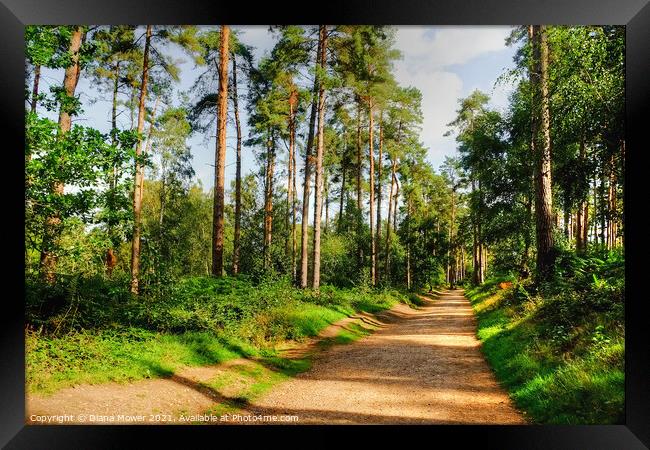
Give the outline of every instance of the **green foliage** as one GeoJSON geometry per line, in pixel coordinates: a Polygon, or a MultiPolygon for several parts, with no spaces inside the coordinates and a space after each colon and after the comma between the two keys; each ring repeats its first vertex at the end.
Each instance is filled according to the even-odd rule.
{"type": "Polygon", "coordinates": [[[376,291],[361,289],[344,290],[328,285],[322,286],[319,292],[295,289],[285,280],[268,280],[255,286],[245,277],[192,277],[181,280],[156,297],[145,292],[136,298],[128,291],[128,279],[107,281],[100,277],[69,276],[60,278],[54,287],[42,283],[36,278],[26,279],[26,308],[28,357],[27,368],[29,389],[35,392],[48,392],[70,384],[84,382],[127,381],[141,378],[167,376],[183,365],[202,365],[215,363],[240,356],[248,357],[273,356],[275,346],[287,341],[300,341],[317,334],[328,325],[358,311],[377,312],[390,307],[399,301],[411,304],[418,301],[393,290],[376,291]]]}
{"type": "Polygon", "coordinates": [[[29,332],[26,337],[27,353],[27,387],[30,392],[49,393],[72,384],[85,383],[93,384],[111,381],[126,382],[144,378],[153,378],[170,376],[178,367],[214,364],[242,356],[254,356],[258,354],[257,350],[233,339],[221,338],[207,332],[190,332],[179,334],[163,334],[139,328],[112,328],[103,330],[85,330],[56,337],[44,336],[29,332]]]}
{"type": "MultiPolygon", "coordinates": [[[[421,144],[422,94],[416,87],[399,87],[394,77],[395,29],[387,26],[329,26],[327,65],[314,64],[317,45],[315,27],[279,26],[271,28],[276,45],[256,63],[252,51],[234,31],[229,51],[246,94],[240,98],[248,113],[250,135],[244,137],[243,155],[257,155],[258,169],[242,178],[241,255],[239,277],[210,278],[213,195],[195,182],[188,142],[191,133],[213,133],[221,35],[216,27],[154,26],[150,49],[149,94],[144,111],[151,131],[145,136],[117,127],[117,117],[130,109],[133,124],[143,68],[143,27],[117,26],[84,27],[79,67],[113,106],[110,132],[77,125],[63,136],[56,122],[34,113],[26,113],[26,319],[28,338],[28,382],[35,391],[47,391],[77,382],[97,382],[169,375],[180,365],[210,364],[239,356],[265,358],[287,375],[306,369],[306,361],[285,361],[273,352],[276,345],[313,336],[329,324],[359,311],[378,312],[400,301],[415,306],[423,304],[416,292],[450,283],[459,258],[468,273],[475,238],[489,248],[488,272],[496,277],[467,291],[479,316],[479,332],[487,357],[519,405],[541,423],[619,422],[622,416],[624,261],[621,250],[605,250],[602,234],[592,226],[622,221],[624,169],[624,27],[549,27],[553,213],[568,218],[587,200],[589,244],[576,254],[575,236],[553,229],[557,258],[552,279],[535,285],[528,278],[535,253],[533,158],[530,152],[533,87],[528,76],[532,55],[525,28],[514,29],[509,44],[521,43],[515,57],[516,69],[507,75],[517,85],[504,112],[490,110],[488,96],[477,90],[460,101],[456,119],[448,125],[457,135],[459,158],[448,158],[437,171],[426,160],[428,150],[421,144]],[[309,107],[315,99],[310,85],[316,80],[327,90],[324,118],[324,168],[327,202],[340,195],[341,211],[322,231],[321,250],[321,290],[293,288],[284,157],[292,121],[289,104],[294,105],[297,159],[305,161],[309,107]],[[386,204],[389,183],[399,190],[394,217],[383,217],[378,239],[379,284],[375,289],[370,276],[371,231],[368,224],[369,165],[367,148],[378,150],[381,141],[383,156],[374,161],[383,173],[376,178],[386,204]],[[128,290],[135,144],[146,141],[140,163],[148,168],[144,185],[140,295],[134,298],[128,290]],[[183,92],[180,108],[172,98],[181,72],[168,47],[180,46],[204,70],[195,81],[192,100],[183,92]],[[43,249],[57,256],[57,283],[45,285],[34,276],[43,249]],[[273,204],[273,240],[268,250],[270,265],[263,260],[265,201],[273,204]],[[110,280],[106,274],[106,251],[111,248],[118,260],[110,280]],[[154,100],[165,105],[155,118],[151,105],[154,100]],[[370,113],[377,128],[370,143],[370,113]],[[46,234],[48,217],[56,222],[46,234]],[[408,285],[409,294],[394,289],[408,285]]],[[[71,64],[69,26],[26,26],[26,70],[42,67],[61,71],[71,64]]],[[[36,98],[39,107],[51,113],[62,111],[84,121],[86,91],[69,97],[61,85],[36,98]]],[[[225,271],[232,267],[234,207],[225,205],[225,271]]],[[[354,328],[333,339],[341,344],[362,337],[366,331],[354,328]]],[[[255,386],[241,398],[252,398],[271,382],[254,376],[255,386]]],[[[314,244],[309,228],[308,249],[314,244]]]]}
{"type": "MultiPolygon", "coordinates": [[[[27,248],[40,251],[43,247],[43,238],[45,218],[58,215],[64,226],[68,219],[77,218],[88,224],[104,221],[114,226],[130,221],[130,213],[126,210],[128,178],[120,180],[105,189],[98,188],[116,167],[122,170],[135,158],[133,148],[135,133],[115,131],[114,138],[109,144],[109,136],[92,128],[76,125],[62,136],[57,123],[32,113],[26,113],[26,166],[25,170],[26,182],[26,225],[27,248]],[[52,191],[55,185],[66,185],[62,193],[52,191]],[[97,215],[98,208],[104,212],[97,215]]],[[[55,253],[62,251],[57,242],[51,241],[45,244],[54,247],[49,249],[55,253]]],[[[77,230],[84,233],[82,228],[77,230]]]]}
{"type": "Polygon", "coordinates": [[[350,248],[354,248],[354,241],[351,236],[335,234],[325,234],[321,242],[321,271],[323,275],[323,282],[329,284],[342,287],[350,287],[354,285],[357,274],[355,268],[356,264],[355,255],[350,252],[350,248]]]}
{"type": "Polygon", "coordinates": [[[508,278],[493,279],[467,293],[478,316],[479,322],[478,336],[483,342],[482,349],[500,381],[506,386],[517,405],[528,413],[536,423],[553,424],[587,424],[622,423],[624,416],[624,283],[616,268],[621,261],[600,262],[595,258],[577,258],[564,255],[560,265],[564,270],[556,276],[556,283],[537,287],[528,282],[516,282],[509,288],[501,290],[498,284],[508,278]]]}

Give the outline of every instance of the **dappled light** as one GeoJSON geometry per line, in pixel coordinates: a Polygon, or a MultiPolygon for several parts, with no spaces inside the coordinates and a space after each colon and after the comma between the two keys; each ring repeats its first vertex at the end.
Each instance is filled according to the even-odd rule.
{"type": "Polygon", "coordinates": [[[625,27],[616,25],[526,25],[487,27],[411,27],[359,24],[245,26],[241,25],[28,25],[24,27],[25,277],[25,383],[28,424],[42,424],[55,413],[74,423],[250,423],[279,415],[295,424],[619,424],[625,422],[625,240],[626,236],[625,27]]]}

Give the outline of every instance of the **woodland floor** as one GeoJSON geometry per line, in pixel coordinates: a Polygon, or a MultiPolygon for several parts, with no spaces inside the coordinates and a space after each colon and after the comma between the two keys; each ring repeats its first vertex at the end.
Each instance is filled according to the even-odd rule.
{"type": "MultiPolygon", "coordinates": [[[[275,385],[250,401],[238,401],[238,395],[246,381],[232,374],[259,371],[258,362],[242,359],[233,360],[214,366],[187,368],[168,378],[145,380],[127,384],[84,385],[63,389],[49,396],[30,395],[27,399],[26,421],[31,424],[30,415],[74,415],[73,422],[102,423],[90,420],[91,415],[145,416],[143,420],[116,419],[113,423],[152,423],[149,414],[171,415],[171,424],[181,415],[189,416],[218,411],[241,415],[298,415],[297,424],[525,424],[527,420],[513,405],[505,390],[499,386],[481,351],[476,335],[476,320],[472,309],[462,290],[443,291],[436,300],[422,298],[426,304],[416,309],[400,304],[378,315],[361,314],[341,321],[327,328],[320,337],[285,350],[282,356],[296,358],[312,355],[313,363],[310,369],[275,385]],[[318,346],[322,339],[331,339],[353,324],[373,329],[374,333],[346,345],[318,346]]],[[[245,423],[284,424],[288,422],[250,422],[245,423]]]]}

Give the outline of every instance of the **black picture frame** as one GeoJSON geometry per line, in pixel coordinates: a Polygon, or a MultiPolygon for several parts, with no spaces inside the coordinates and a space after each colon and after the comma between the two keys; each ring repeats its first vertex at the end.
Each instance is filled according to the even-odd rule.
{"type": "MultiPolygon", "coordinates": [[[[545,426],[453,426],[364,427],[365,434],[380,441],[389,435],[412,442],[412,433],[435,447],[449,438],[454,446],[470,443],[486,448],[642,449],[650,447],[650,352],[645,331],[646,318],[643,291],[645,236],[642,219],[645,203],[643,154],[646,146],[645,131],[650,109],[650,0],[464,0],[379,0],[275,3],[220,2],[207,0],[189,2],[140,0],[2,0],[0,7],[0,37],[2,95],[0,112],[5,131],[3,159],[9,159],[2,178],[5,184],[4,210],[20,236],[23,231],[21,217],[24,206],[20,191],[24,160],[19,149],[24,146],[24,24],[204,24],[215,23],[246,24],[290,23],[301,24],[328,23],[418,25],[602,24],[626,25],[626,111],[627,159],[625,171],[626,290],[626,416],[623,425],[545,426]]],[[[145,438],[148,446],[169,446],[181,438],[186,445],[197,436],[208,439],[214,445],[226,445],[224,439],[244,431],[248,437],[276,438],[275,443],[290,445],[294,438],[282,427],[250,427],[122,426],[25,426],[24,327],[23,287],[24,267],[15,261],[23,261],[23,239],[6,239],[14,252],[1,258],[8,262],[0,329],[2,394],[0,398],[0,444],[9,448],[129,448],[135,445],[134,438],[145,438]],[[17,288],[10,295],[9,287],[17,288]]],[[[329,432],[332,428],[357,431],[358,427],[323,427],[299,426],[290,431],[318,433],[320,443],[335,443],[338,436],[329,432]]],[[[308,446],[310,441],[300,440],[293,443],[308,446]]]]}

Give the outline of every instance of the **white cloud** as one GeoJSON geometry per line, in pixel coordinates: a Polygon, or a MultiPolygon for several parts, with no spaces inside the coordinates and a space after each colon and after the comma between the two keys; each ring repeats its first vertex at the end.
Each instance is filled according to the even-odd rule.
{"type": "Polygon", "coordinates": [[[270,52],[274,44],[274,39],[271,33],[268,32],[269,26],[267,25],[262,25],[260,26],[233,26],[233,29],[240,33],[240,39],[244,44],[253,46],[254,48],[253,52],[255,60],[258,61],[266,52],[270,52]]]}
{"type": "Polygon", "coordinates": [[[422,70],[428,71],[442,68],[452,65],[463,64],[478,56],[494,51],[498,51],[504,48],[504,40],[509,32],[509,28],[501,27],[436,27],[404,26],[397,29],[397,45],[403,53],[405,62],[409,67],[409,71],[414,72],[422,70]]]}
{"type": "Polygon", "coordinates": [[[454,119],[457,102],[457,99],[461,96],[463,84],[459,76],[451,72],[443,71],[426,72],[422,71],[412,74],[402,66],[397,66],[396,71],[396,78],[402,85],[418,87],[422,94],[422,106],[423,120],[421,134],[421,139],[429,149],[429,155],[433,162],[441,161],[444,154],[448,154],[453,147],[453,138],[444,137],[443,133],[447,130],[446,124],[454,119]]]}
{"type": "MultiPolygon", "coordinates": [[[[458,105],[458,100],[464,93],[463,79],[453,70],[453,66],[466,64],[475,58],[489,53],[505,50],[504,41],[509,32],[508,27],[437,27],[403,26],[397,29],[396,46],[402,53],[403,58],[395,63],[396,77],[401,85],[417,87],[422,93],[423,124],[421,134],[421,140],[429,149],[429,158],[435,166],[439,165],[446,155],[453,153],[455,149],[454,137],[443,137],[447,129],[446,124],[454,119],[458,105]]],[[[503,107],[507,104],[508,87],[497,87],[494,91],[493,105],[503,107]]]]}

